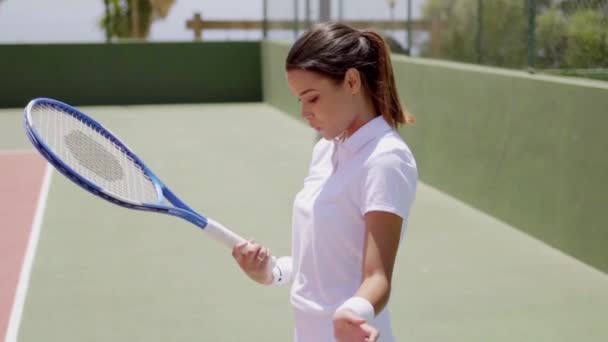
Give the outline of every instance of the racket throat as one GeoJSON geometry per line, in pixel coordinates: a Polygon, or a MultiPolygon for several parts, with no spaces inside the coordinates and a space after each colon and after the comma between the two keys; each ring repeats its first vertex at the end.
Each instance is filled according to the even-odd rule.
{"type": "Polygon", "coordinates": [[[208,219],[205,217],[197,213],[191,208],[182,201],[171,191],[167,188],[163,186],[162,192],[163,196],[174,206],[173,208],[169,207],[169,214],[182,218],[191,222],[195,224],[199,227],[204,229],[208,224],[208,219]]]}

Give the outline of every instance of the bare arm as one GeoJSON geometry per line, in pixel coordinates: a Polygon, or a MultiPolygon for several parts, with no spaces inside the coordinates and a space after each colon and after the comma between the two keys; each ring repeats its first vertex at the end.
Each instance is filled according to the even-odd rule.
{"type": "Polygon", "coordinates": [[[378,211],[372,211],[365,215],[366,234],[364,251],[363,274],[362,284],[355,295],[367,299],[372,305],[376,314],[380,312],[386,305],[390,296],[392,276],[395,261],[402,227],[402,217],[391,213],[378,211]]]}
{"type": "Polygon", "coordinates": [[[390,297],[392,274],[400,237],[402,220],[400,216],[388,212],[372,211],[365,214],[366,235],[365,239],[362,283],[354,296],[343,304],[336,312],[333,319],[334,329],[334,335],[337,341],[377,341],[380,332],[374,327],[370,325],[370,320],[385,307],[390,297]]]}

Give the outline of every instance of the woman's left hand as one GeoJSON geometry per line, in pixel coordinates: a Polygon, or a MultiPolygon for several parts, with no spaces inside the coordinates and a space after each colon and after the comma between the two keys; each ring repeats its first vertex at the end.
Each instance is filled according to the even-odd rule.
{"type": "Polygon", "coordinates": [[[367,322],[366,320],[358,316],[352,310],[344,309],[346,310],[341,310],[335,313],[333,318],[334,336],[337,342],[373,342],[378,340],[379,334],[378,330],[367,322]]]}

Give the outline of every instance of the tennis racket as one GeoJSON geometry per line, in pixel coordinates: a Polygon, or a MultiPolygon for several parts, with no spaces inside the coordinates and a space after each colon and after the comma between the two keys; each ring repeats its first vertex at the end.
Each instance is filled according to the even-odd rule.
{"type": "MultiPolygon", "coordinates": [[[[130,148],[101,124],[85,114],[69,105],[56,100],[45,98],[36,98],[29,102],[25,109],[24,122],[26,134],[39,152],[62,174],[87,191],[112,203],[126,208],[168,214],[184,219],[200,228],[212,238],[230,248],[246,240],[215,221],[196,212],[174,194],[144,163],[130,148]]],[[[269,267],[273,267],[275,263],[274,257],[269,263],[269,267]]]]}

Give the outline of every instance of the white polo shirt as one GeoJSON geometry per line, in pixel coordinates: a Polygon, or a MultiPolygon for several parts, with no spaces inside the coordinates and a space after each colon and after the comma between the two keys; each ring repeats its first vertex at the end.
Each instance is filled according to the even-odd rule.
{"type": "MultiPolygon", "coordinates": [[[[294,310],[296,329],[296,342],[318,342],[333,341],[332,315],[339,305],[356,293],[362,281],[363,248],[365,235],[364,214],[370,211],[383,211],[396,214],[403,218],[403,234],[416,190],[417,170],[413,155],[396,130],[390,127],[381,115],[364,125],[345,141],[321,139],[314,147],[309,173],[304,182],[303,189],[296,195],[293,208],[292,231],[293,282],[291,290],[291,300],[294,310]]],[[[393,341],[388,310],[378,314],[372,324],[381,330],[381,341],[393,341]]]]}

